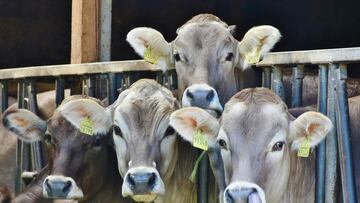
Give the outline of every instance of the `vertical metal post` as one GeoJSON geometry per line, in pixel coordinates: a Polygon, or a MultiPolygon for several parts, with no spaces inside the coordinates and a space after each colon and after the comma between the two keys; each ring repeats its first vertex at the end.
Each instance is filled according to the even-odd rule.
{"type": "Polygon", "coordinates": [[[85,81],[85,85],[84,90],[85,90],[85,94],[91,97],[96,97],[95,93],[96,91],[95,92],[96,88],[95,90],[96,82],[96,76],[92,75],[93,76],[89,76],[85,81]]]}
{"type": "Polygon", "coordinates": [[[56,106],[59,106],[63,100],[65,96],[64,93],[65,86],[65,82],[63,78],[56,78],[55,84],[56,98],[56,106]]]}
{"type": "Polygon", "coordinates": [[[122,76],[121,74],[109,73],[108,76],[108,99],[109,105],[115,102],[119,94],[118,89],[121,88],[122,84],[122,76]]]}
{"type": "Polygon", "coordinates": [[[342,185],[342,194],[343,202],[352,203],[356,203],[356,193],[355,178],[353,170],[353,164],[351,148],[350,139],[349,109],[348,100],[347,90],[346,86],[347,72],[347,68],[345,64],[341,64],[336,71],[337,75],[336,88],[336,98],[337,112],[336,110],[338,142],[339,153],[340,169],[342,185]]]}
{"type": "Polygon", "coordinates": [[[8,82],[6,81],[1,81],[0,85],[1,91],[1,112],[4,112],[8,107],[8,82]]]}
{"type": "MultiPolygon", "coordinates": [[[[42,152],[42,144],[39,140],[38,142],[32,143],[31,146],[31,162],[32,168],[31,170],[40,172],[44,165],[44,160],[42,152]]],[[[35,81],[31,80],[29,83],[28,87],[29,105],[28,107],[30,111],[31,111],[36,114],[37,114],[38,111],[36,93],[36,85],[35,81]]]]}
{"type": "Polygon", "coordinates": [[[282,68],[278,66],[274,66],[273,68],[273,72],[272,87],[271,87],[274,92],[284,101],[285,101],[285,95],[283,81],[283,77],[282,68]]]}
{"type": "MultiPolygon", "coordinates": [[[[335,203],[337,200],[337,173],[338,175],[337,168],[337,133],[335,127],[328,135],[326,138],[326,167],[325,172],[326,176],[325,183],[325,202],[330,203],[335,203]]],[[[329,64],[328,81],[328,88],[327,111],[327,115],[336,127],[335,97],[335,93],[336,71],[337,65],[333,64],[329,64]]]]}
{"type": "Polygon", "coordinates": [[[271,68],[269,67],[265,67],[263,68],[262,81],[262,86],[270,89],[271,87],[271,68]]]}
{"type": "Polygon", "coordinates": [[[157,71],[159,72],[156,72],[156,80],[159,84],[163,85],[164,81],[163,73],[161,71],[157,71]]]}
{"type": "Polygon", "coordinates": [[[171,85],[171,89],[170,87],[171,90],[176,90],[178,87],[177,75],[175,70],[171,70],[173,71],[170,71],[169,81],[171,85]]]}
{"type": "MultiPolygon", "coordinates": [[[[326,159],[325,153],[326,148],[325,141],[323,141],[317,146],[316,150],[317,154],[316,159],[317,157],[316,164],[316,179],[315,184],[316,182],[315,202],[318,203],[324,203],[325,201],[325,169],[326,159]]],[[[328,75],[328,66],[326,65],[319,65],[319,79],[318,102],[318,111],[326,116],[327,112],[327,97],[328,75]]]]}
{"type": "MultiPolygon", "coordinates": [[[[208,165],[209,167],[208,155],[206,154],[202,159],[199,166],[197,180],[197,187],[198,191],[197,196],[197,203],[208,203],[208,165]]],[[[203,152],[199,150],[199,155],[203,152]]]]}
{"type": "Polygon", "coordinates": [[[302,106],[302,99],[303,87],[304,69],[304,65],[298,65],[298,66],[293,68],[292,73],[293,77],[292,92],[291,106],[292,108],[302,106]]]}
{"type": "MultiPolygon", "coordinates": [[[[23,168],[23,143],[22,141],[18,139],[17,141],[16,150],[16,165],[15,184],[15,193],[18,194],[22,189],[22,182],[21,175],[23,168]]],[[[18,99],[18,109],[23,108],[24,104],[24,85],[23,87],[24,82],[19,80],[18,85],[17,95],[18,99]]]]}

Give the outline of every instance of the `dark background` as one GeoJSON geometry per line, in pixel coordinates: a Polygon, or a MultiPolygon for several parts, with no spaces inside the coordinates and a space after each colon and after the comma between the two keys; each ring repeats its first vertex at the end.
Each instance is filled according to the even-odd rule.
{"type": "MultiPolygon", "coordinates": [[[[299,0],[295,1],[275,0],[234,0],[230,1],[210,0],[169,0],[165,1],[143,0],[133,0],[127,1],[113,0],[112,43],[112,60],[137,59],[139,58],[125,41],[127,32],[135,27],[142,26],[152,27],[160,31],[168,41],[175,39],[175,30],[193,16],[200,13],[213,13],[229,24],[237,25],[236,38],[240,40],[244,33],[253,26],[267,24],[277,27],[282,33],[283,37],[273,51],[280,51],[314,49],[350,47],[360,46],[360,1],[352,0],[299,0]]],[[[65,64],[70,62],[71,9],[71,0],[0,0],[0,68],[18,67],[51,64],[65,64]]]]}

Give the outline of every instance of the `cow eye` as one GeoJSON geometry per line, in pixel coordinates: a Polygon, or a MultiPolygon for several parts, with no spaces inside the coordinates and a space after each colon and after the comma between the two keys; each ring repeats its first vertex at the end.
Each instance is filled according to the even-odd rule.
{"type": "Polygon", "coordinates": [[[218,142],[219,146],[224,149],[227,149],[227,145],[225,140],[221,139],[219,139],[218,142]]]}
{"type": "Polygon", "coordinates": [[[115,134],[116,135],[122,137],[122,132],[119,126],[113,126],[113,130],[115,134]]]}
{"type": "Polygon", "coordinates": [[[234,56],[233,53],[229,52],[231,53],[228,53],[228,54],[225,59],[225,60],[230,61],[232,61],[234,56]]]}
{"type": "Polygon", "coordinates": [[[181,60],[180,56],[177,52],[175,55],[174,53],[174,58],[176,62],[177,60],[177,62],[181,60]]]}
{"type": "Polygon", "coordinates": [[[282,141],[275,143],[272,148],[273,153],[274,152],[277,151],[281,151],[283,148],[285,144],[283,141],[282,141]]]}
{"type": "Polygon", "coordinates": [[[44,141],[47,143],[51,143],[52,140],[51,135],[49,132],[46,132],[44,135],[44,141]]]}
{"type": "Polygon", "coordinates": [[[170,125],[165,132],[164,137],[171,135],[172,135],[176,132],[175,131],[170,125]]]}

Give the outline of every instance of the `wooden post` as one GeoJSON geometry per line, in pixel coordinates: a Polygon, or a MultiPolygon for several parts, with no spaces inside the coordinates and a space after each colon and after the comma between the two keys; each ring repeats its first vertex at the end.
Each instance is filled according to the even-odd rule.
{"type": "Polygon", "coordinates": [[[72,22],[71,45],[71,63],[78,63],[95,62],[99,61],[99,22],[100,4],[100,0],[72,0],[72,22]]]}

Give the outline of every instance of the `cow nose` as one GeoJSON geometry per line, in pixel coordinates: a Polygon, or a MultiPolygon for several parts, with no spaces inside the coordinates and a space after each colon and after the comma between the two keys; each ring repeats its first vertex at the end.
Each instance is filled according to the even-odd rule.
{"type": "Polygon", "coordinates": [[[57,180],[53,180],[45,179],[44,184],[45,189],[49,196],[53,197],[66,198],[71,190],[72,188],[72,182],[68,180],[68,181],[57,180]]]}
{"type": "Polygon", "coordinates": [[[50,175],[45,178],[45,179],[43,183],[43,195],[45,198],[58,199],[79,199],[83,198],[84,195],[82,191],[71,177],[67,177],[58,175],[50,175]]]}
{"type": "Polygon", "coordinates": [[[201,108],[206,110],[213,111],[216,115],[216,117],[220,116],[220,115],[222,111],[223,110],[218,97],[217,92],[213,88],[208,85],[204,84],[195,84],[187,87],[184,93],[185,93],[182,99],[182,103],[183,107],[193,106],[201,108]]]}
{"type": "Polygon", "coordinates": [[[155,185],[156,179],[157,178],[156,174],[152,172],[153,173],[129,173],[127,177],[127,181],[131,188],[135,194],[143,194],[147,193],[153,189],[155,185]]]}
{"type": "Polygon", "coordinates": [[[226,189],[224,193],[224,203],[266,203],[264,191],[257,185],[252,183],[244,182],[240,182],[238,183],[233,183],[229,185],[226,189]]]}

